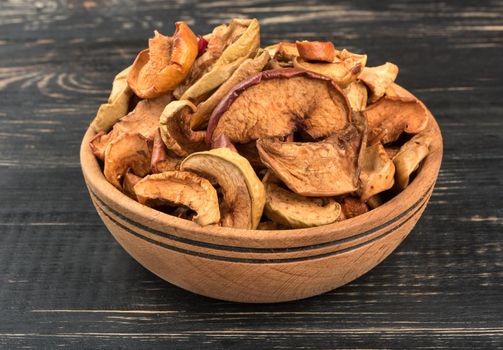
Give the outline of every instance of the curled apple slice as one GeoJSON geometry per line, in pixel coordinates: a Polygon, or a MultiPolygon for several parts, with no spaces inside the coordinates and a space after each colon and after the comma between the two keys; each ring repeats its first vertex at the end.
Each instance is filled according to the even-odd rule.
{"type": "Polygon", "coordinates": [[[150,172],[150,149],[146,138],[137,133],[123,133],[113,140],[106,148],[104,160],[104,175],[107,180],[118,189],[122,189],[121,181],[125,174],[129,171],[138,176],[142,177],[146,175],[150,172]]]}
{"type": "Polygon", "coordinates": [[[181,170],[194,172],[199,175],[217,182],[221,188],[223,195],[223,199],[220,205],[221,219],[222,226],[247,229],[255,229],[260,221],[265,203],[265,191],[264,186],[255,173],[248,161],[237,153],[227,148],[218,148],[207,151],[190,154],[180,165],[181,170]]]}
{"type": "Polygon", "coordinates": [[[175,155],[171,153],[167,150],[165,145],[158,130],[154,137],[152,150],[151,165],[151,171],[154,173],[159,173],[167,171],[177,170],[182,160],[182,158],[175,155]]]}
{"type": "Polygon", "coordinates": [[[403,145],[393,159],[393,161],[396,167],[396,175],[395,173],[396,184],[399,189],[404,189],[408,186],[411,174],[418,169],[419,166],[422,161],[429,154],[429,147],[432,141],[432,137],[430,133],[423,133],[415,136],[403,145]]]}
{"type": "Polygon", "coordinates": [[[350,84],[355,81],[365,67],[367,59],[367,55],[362,55],[354,54],[346,50],[338,51],[337,52],[333,62],[329,63],[323,62],[309,62],[299,57],[294,58],[293,63],[295,68],[303,69],[320,74],[324,75],[332,79],[336,84],[342,88],[346,88],[350,84]]]}
{"type": "Polygon", "coordinates": [[[131,198],[135,200],[137,200],[136,194],[134,192],[134,187],[141,179],[142,181],[142,177],[136,175],[128,170],[124,176],[123,178],[122,185],[122,191],[131,198]]]}
{"type": "Polygon", "coordinates": [[[363,113],[367,116],[369,132],[368,139],[370,145],[380,141],[384,144],[390,143],[397,140],[403,132],[410,134],[416,134],[424,130],[428,124],[429,115],[424,105],[415,98],[407,97],[389,96],[385,96],[373,104],[368,106],[363,113]]]}
{"type": "Polygon", "coordinates": [[[375,102],[384,95],[388,88],[392,85],[396,78],[398,74],[399,70],[397,66],[392,63],[386,62],[385,64],[380,66],[374,67],[365,67],[361,73],[358,78],[366,84],[369,88],[371,92],[370,99],[371,102],[375,102]]]}
{"type": "Polygon", "coordinates": [[[149,49],[144,50],[139,53],[134,63],[128,76],[128,83],[131,89],[141,98],[152,98],[173,90],[185,79],[198,53],[198,43],[197,38],[185,22],[176,22],[176,31],[172,37],[165,36],[156,31],[154,37],[149,40],[149,49]]]}
{"type": "Polygon", "coordinates": [[[320,142],[284,142],[276,138],[266,138],[257,140],[257,147],[262,162],[292,191],[302,196],[317,197],[336,196],[355,192],[358,188],[358,176],[362,149],[365,145],[365,138],[362,131],[350,125],[347,129],[320,142]]]}
{"type": "Polygon", "coordinates": [[[168,150],[181,157],[187,156],[191,153],[207,149],[206,145],[204,141],[205,137],[205,131],[193,131],[190,126],[191,112],[196,111],[196,106],[188,100],[181,100],[179,101],[173,101],[165,107],[160,118],[160,130],[162,139],[168,150]]]}
{"type": "Polygon", "coordinates": [[[123,117],[114,125],[112,130],[107,134],[101,130],[91,141],[90,146],[96,157],[103,160],[106,148],[108,144],[120,135],[127,132],[139,133],[150,141],[152,141],[159,125],[159,118],[164,108],[171,100],[171,95],[164,95],[157,98],[143,100],[138,103],[133,111],[123,117]]]}
{"type": "Polygon", "coordinates": [[[286,136],[296,131],[301,131],[313,139],[324,137],[344,128],[351,120],[351,108],[343,92],[330,78],[311,72],[295,69],[276,69],[264,71],[241,82],[233,87],[214,109],[209,121],[206,136],[206,143],[209,145],[222,134],[226,134],[233,143],[246,143],[264,137],[286,136]]]}
{"type": "Polygon", "coordinates": [[[220,220],[220,214],[217,193],[209,181],[190,172],[178,171],[170,171],[161,173],[150,175],[139,181],[134,187],[134,191],[139,202],[146,205],[154,207],[161,205],[182,205],[189,208],[197,213],[192,219],[195,222],[201,225],[217,224],[220,220]]]}
{"type": "Polygon", "coordinates": [[[293,61],[294,58],[299,56],[299,52],[295,43],[287,42],[281,42],[278,44],[265,49],[272,53],[271,56],[278,61],[285,62],[293,61]]]}
{"type": "Polygon", "coordinates": [[[199,104],[196,111],[191,118],[191,127],[195,129],[206,125],[211,114],[220,101],[235,85],[248,78],[259,73],[265,66],[268,62],[270,58],[269,54],[267,52],[263,52],[255,58],[248,58],[233,72],[229,79],[225,82],[207,99],[203,102],[199,104]]]}
{"type": "Polygon", "coordinates": [[[358,112],[362,111],[367,107],[368,93],[365,84],[359,81],[356,81],[352,83],[344,90],[353,111],[358,112]]]}
{"type": "Polygon", "coordinates": [[[260,44],[260,33],[258,20],[254,19],[250,20],[246,19],[233,19],[228,27],[228,31],[223,35],[224,47],[223,51],[216,61],[202,74],[200,78],[191,85],[184,91],[178,91],[174,94],[181,100],[189,100],[196,101],[202,96],[212,91],[226,81],[245,59],[255,54],[260,44]]]}
{"type": "Polygon", "coordinates": [[[362,201],[366,201],[371,197],[392,187],[394,183],[395,167],[381,143],[378,143],[365,149],[360,174],[361,186],[360,197],[362,201]]]}
{"type": "Polygon", "coordinates": [[[128,113],[129,103],[133,93],[127,83],[127,77],[131,68],[132,67],[128,67],[115,76],[113,81],[112,90],[106,104],[102,104],[99,108],[96,116],[90,125],[97,133],[101,131],[108,132],[119,119],[123,117],[128,113]]]}
{"type": "Polygon", "coordinates": [[[333,62],[336,56],[336,51],[334,46],[332,42],[306,41],[296,41],[296,47],[301,58],[308,61],[314,61],[333,62]]]}
{"type": "Polygon", "coordinates": [[[338,220],[341,212],[341,206],[332,198],[312,198],[298,195],[280,186],[277,180],[269,172],[263,179],[266,191],[266,200],[264,212],[267,217],[277,223],[289,228],[302,228],[311,227],[329,224],[338,220]]]}

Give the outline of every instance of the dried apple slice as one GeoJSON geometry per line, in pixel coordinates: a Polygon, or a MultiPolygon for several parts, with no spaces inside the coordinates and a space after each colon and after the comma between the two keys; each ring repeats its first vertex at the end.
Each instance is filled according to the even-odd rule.
{"type": "Polygon", "coordinates": [[[270,70],[288,68],[293,68],[293,63],[290,61],[286,62],[280,61],[275,60],[277,59],[270,59],[268,63],[264,69],[265,70],[270,70]]]}
{"type": "Polygon", "coordinates": [[[294,58],[293,63],[295,68],[302,69],[324,75],[332,79],[336,84],[342,88],[346,88],[350,84],[357,79],[366,64],[367,56],[354,54],[346,50],[344,50],[337,53],[333,63],[328,63],[320,62],[314,63],[308,62],[301,58],[294,58]]]}
{"type": "Polygon", "coordinates": [[[106,148],[108,145],[117,134],[112,134],[113,130],[108,134],[107,135],[104,131],[100,131],[93,137],[89,143],[89,146],[94,156],[101,160],[105,159],[104,158],[106,148]]]}
{"type": "Polygon", "coordinates": [[[366,201],[374,195],[389,189],[393,186],[394,182],[395,167],[381,143],[376,144],[366,148],[361,166],[361,171],[360,176],[361,184],[360,197],[362,201],[366,201]]]}
{"type": "Polygon", "coordinates": [[[221,210],[221,221],[223,226],[230,227],[248,229],[255,229],[261,218],[265,201],[265,191],[264,186],[255,173],[253,169],[247,160],[228,148],[217,148],[209,151],[194,153],[190,155],[184,160],[180,166],[181,170],[191,171],[218,183],[222,189],[223,195],[223,199],[220,206],[221,210]]]}
{"type": "Polygon", "coordinates": [[[200,57],[205,52],[208,45],[208,41],[202,36],[200,34],[197,38],[198,42],[198,52],[197,57],[200,57]]]}
{"type": "Polygon", "coordinates": [[[336,51],[334,46],[332,42],[308,41],[296,41],[296,47],[301,58],[308,61],[314,61],[333,62],[336,55],[336,51]]]}
{"type": "Polygon", "coordinates": [[[180,95],[179,90],[175,95],[181,100],[189,100],[196,101],[202,96],[212,91],[226,81],[245,59],[255,54],[260,45],[260,33],[258,20],[254,19],[251,20],[233,19],[229,26],[229,33],[226,39],[228,43],[220,56],[207,72],[198,80],[180,95]]]}
{"type": "Polygon", "coordinates": [[[410,176],[419,166],[422,161],[429,154],[429,147],[432,141],[432,137],[430,133],[422,133],[415,136],[401,147],[400,150],[393,159],[396,169],[395,178],[397,187],[402,190],[408,187],[410,176]]]}
{"type": "Polygon", "coordinates": [[[96,116],[90,125],[96,133],[101,131],[108,132],[118,120],[126,115],[128,111],[130,99],[133,94],[127,83],[127,77],[131,68],[132,67],[128,67],[115,76],[113,81],[112,90],[106,104],[102,104],[99,108],[96,116]]]}
{"type": "Polygon", "coordinates": [[[345,219],[349,219],[363,214],[369,211],[367,204],[359,199],[354,197],[348,196],[343,199],[341,205],[342,213],[345,219]]]}
{"type": "Polygon", "coordinates": [[[361,73],[358,78],[366,84],[369,88],[371,92],[370,99],[371,102],[375,102],[384,95],[387,89],[392,85],[396,78],[398,74],[399,70],[397,66],[392,63],[386,62],[385,64],[380,66],[374,67],[365,67],[361,73]]]}
{"type": "Polygon", "coordinates": [[[214,28],[212,32],[202,37],[208,42],[205,52],[195,60],[185,80],[180,84],[177,87],[173,92],[174,95],[178,100],[186,90],[211,69],[212,65],[217,61],[224,51],[227,39],[226,39],[229,32],[229,25],[223,24],[214,28]]]}
{"type": "Polygon", "coordinates": [[[224,148],[222,147],[228,148],[233,151],[239,153],[228,137],[224,134],[223,134],[212,144],[212,148],[224,148]]]}
{"type": "Polygon", "coordinates": [[[263,48],[263,50],[267,52],[271,58],[274,58],[275,55],[278,50],[279,44],[281,43],[277,43],[277,44],[270,45],[263,48]]]}
{"type": "Polygon", "coordinates": [[[136,175],[142,177],[146,175],[150,172],[150,149],[146,138],[137,133],[123,133],[114,139],[106,148],[104,159],[104,175],[107,180],[118,189],[122,189],[121,182],[126,172],[130,171],[136,175]]]}
{"type": "Polygon", "coordinates": [[[206,96],[220,86],[224,82],[228,80],[236,69],[245,61],[247,57],[240,57],[234,61],[211,70],[208,72],[185,92],[179,99],[182,100],[190,100],[197,104],[206,96]]]}
{"type": "Polygon", "coordinates": [[[164,159],[160,160],[159,160],[155,163],[155,167],[152,170],[153,173],[160,173],[168,171],[178,170],[180,165],[183,158],[177,156],[168,152],[167,153],[164,159]]]}
{"type": "Polygon", "coordinates": [[[361,156],[361,150],[365,145],[364,132],[351,125],[345,131],[319,142],[283,142],[276,138],[258,139],[257,148],[263,163],[291,190],[300,195],[312,197],[335,196],[342,195],[356,191],[358,187],[359,164],[361,156]]]}
{"type": "Polygon", "coordinates": [[[296,44],[295,43],[285,42],[279,42],[281,43],[277,44],[275,48],[273,50],[273,47],[269,47],[269,51],[275,53],[271,55],[275,60],[284,62],[293,61],[294,58],[299,56],[299,52],[296,44]]]}
{"type": "Polygon", "coordinates": [[[191,220],[203,226],[213,224],[217,224],[220,220],[220,214],[217,193],[209,181],[190,172],[178,171],[170,171],[161,173],[150,175],[138,182],[134,187],[134,191],[140,203],[150,206],[169,205],[183,205],[198,213],[191,220]]]}
{"type": "Polygon", "coordinates": [[[208,149],[204,141],[205,137],[205,131],[193,131],[190,127],[190,112],[196,110],[194,104],[187,100],[181,100],[179,101],[174,101],[167,105],[162,114],[159,121],[162,140],[168,149],[178,156],[185,157],[191,153],[208,149]]]}
{"type": "Polygon", "coordinates": [[[209,121],[205,142],[209,145],[222,134],[226,134],[233,143],[246,143],[264,137],[285,136],[297,131],[302,131],[313,139],[324,137],[344,128],[351,120],[351,109],[345,95],[331,79],[315,73],[296,69],[278,69],[265,71],[251,77],[237,85],[224,97],[213,111],[209,121]]]}
{"type": "Polygon", "coordinates": [[[237,84],[251,76],[258,74],[265,66],[268,62],[270,58],[268,52],[264,52],[255,58],[248,58],[233,72],[229,79],[225,82],[207,99],[198,105],[196,112],[192,115],[191,122],[191,128],[196,129],[203,126],[207,123],[212,112],[225,95],[237,84]]]}
{"type": "Polygon", "coordinates": [[[225,48],[222,54],[216,62],[214,67],[216,67],[227,64],[234,61],[238,58],[244,57],[248,57],[256,51],[260,45],[260,27],[257,19],[241,19],[237,18],[232,20],[229,26],[229,32],[226,39],[227,43],[225,48]]]}
{"type": "Polygon", "coordinates": [[[140,134],[150,141],[153,140],[155,134],[158,128],[159,118],[166,105],[171,101],[171,95],[164,95],[157,98],[143,100],[139,102],[133,111],[119,120],[114,126],[112,130],[107,135],[103,132],[98,133],[90,142],[90,146],[96,157],[103,160],[104,158],[106,148],[110,142],[120,135],[127,132],[135,132],[140,134]]]}
{"type": "Polygon", "coordinates": [[[368,93],[365,84],[358,81],[352,83],[344,90],[353,111],[359,112],[364,110],[366,108],[367,104],[368,93]]]}
{"type": "Polygon", "coordinates": [[[149,39],[149,48],[140,52],[137,57],[128,76],[128,83],[131,89],[141,98],[153,98],[175,89],[177,85],[185,79],[198,53],[198,43],[197,38],[186,23],[182,22],[176,22],[176,31],[172,37],[165,36],[156,31],[153,39],[149,39]]]}
{"type": "Polygon", "coordinates": [[[154,173],[158,173],[157,168],[157,164],[163,162],[166,158],[166,148],[162,140],[159,129],[157,131],[154,137],[152,150],[151,161],[151,171],[154,173]]]}
{"type": "Polygon", "coordinates": [[[367,116],[369,131],[369,143],[371,145],[380,141],[384,144],[390,143],[397,140],[403,132],[410,134],[417,134],[426,128],[429,117],[428,113],[424,105],[414,98],[385,96],[373,104],[368,106],[363,113],[367,116]]]}
{"type": "Polygon", "coordinates": [[[151,171],[154,173],[159,173],[167,171],[177,170],[178,167],[182,160],[182,158],[168,152],[161,137],[159,129],[155,135],[153,142],[151,162],[151,171]]]}
{"type": "Polygon", "coordinates": [[[162,112],[172,99],[171,95],[164,95],[153,99],[146,99],[139,102],[134,110],[126,116],[121,119],[114,127],[114,131],[116,128],[120,132],[137,132],[146,138],[151,141],[154,137],[158,129],[159,118],[162,112]]]}
{"type": "Polygon", "coordinates": [[[277,182],[269,172],[263,179],[266,191],[266,201],[264,209],[264,214],[270,219],[277,223],[290,228],[302,228],[318,226],[329,224],[338,220],[341,212],[341,206],[332,198],[313,198],[301,196],[283,188],[277,182]]]}
{"type": "Polygon", "coordinates": [[[122,191],[131,198],[135,200],[137,200],[136,194],[134,192],[134,187],[141,179],[142,181],[142,177],[136,175],[128,170],[124,176],[123,178],[122,185],[122,191]]]}

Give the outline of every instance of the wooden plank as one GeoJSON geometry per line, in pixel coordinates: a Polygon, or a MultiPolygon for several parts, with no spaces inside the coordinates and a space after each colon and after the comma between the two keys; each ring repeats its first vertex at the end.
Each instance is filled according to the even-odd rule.
{"type": "Polygon", "coordinates": [[[68,348],[222,348],[226,347],[311,348],[503,348],[503,211],[500,206],[503,189],[503,70],[502,1],[447,2],[393,0],[388,2],[312,1],[195,1],[125,0],[119,4],[113,0],[44,1],[3,1],[0,7],[0,347],[68,348]],[[172,32],[174,20],[186,20],[200,34],[235,15],[256,16],[261,20],[263,45],[279,40],[313,39],[334,41],[337,46],[369,54],[369,64],[377,65],[389,60],[400,65],[399,82],[423,99],[441,124],[445,142],[444,164],[430,204],[413,233],[390,258],[366,275],[347,286],[321,296],[298,302],[272,305],[244,305],[221,302],[194,295],[167,284],[141,267],[123,251],[107,232],[92,207],[79,171],[78,149],[82,135],[100,103],[106,99],[113,75],[131,62],[156,27],[166,33],[172,32]]]}

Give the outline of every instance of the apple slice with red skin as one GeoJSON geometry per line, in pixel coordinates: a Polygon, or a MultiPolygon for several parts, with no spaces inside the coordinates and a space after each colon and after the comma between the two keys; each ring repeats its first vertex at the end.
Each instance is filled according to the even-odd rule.
{"type": "Polygon", "coordinates": [[[220,102],[213,111],[209,121],[206,136],[206,142],[209,146],[223,133],[234,143],[246,143],[263,137],[282,137],[299,131],[313,139],[323,138],[343,129],[351,122],[351,107],[344,93],[330,78],[316,73],[298,69],[285,68],[264,71],[236,85],[220,102]]]}

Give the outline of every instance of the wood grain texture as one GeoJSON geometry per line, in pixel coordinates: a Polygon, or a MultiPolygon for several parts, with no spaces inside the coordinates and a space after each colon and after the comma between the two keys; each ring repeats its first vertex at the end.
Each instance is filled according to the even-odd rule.
{"type": "Polygon", "coordinates": [[[329,1],[227,1],[197,2],[193,1],[35,0],[0,2],[0,280],[0,348],[140,348],[302,347],[307,348],[503,348],[503,211],[500,206],[503,189],[503,65],[499,64],[503,53],[503,1],[436,2],[432,1],[340,1],[335,5],[329,1]],[[389,59],[400,66],[399,82],[423,100],[436,116],[444,135],[444,159],[437,186],[425,213],[408,239],[375,270],[341,289],[305,301],[275,305],[242,305],[215,301],[194,295],[163,282],[141,267],[118,246],[102,225],[89,200],[79,169],[78,150],[81,137],[100,103],[106,99],[113,76],[133,59],[155,27],[169,33],[176,19],[187,20],[198,34],[209,31],[210,27],[235,15],[255,16],[261,20],[264,44],[283,39],[328,39],[343,47],[369,54],[369,65],[378,65],[389,59]]]}

